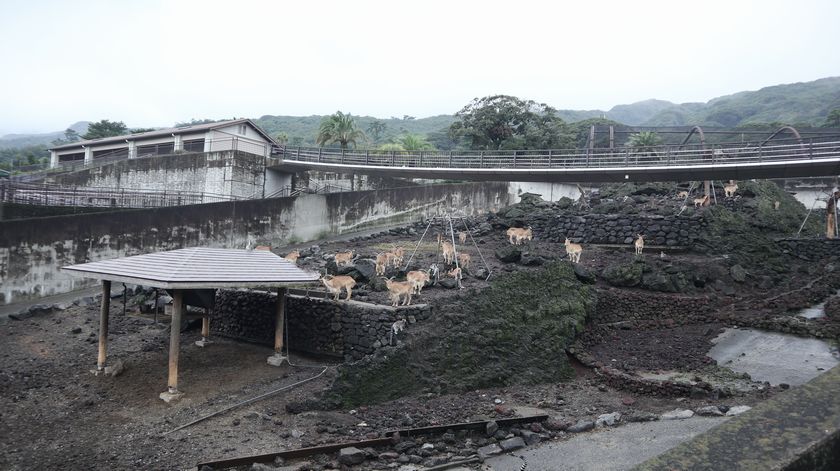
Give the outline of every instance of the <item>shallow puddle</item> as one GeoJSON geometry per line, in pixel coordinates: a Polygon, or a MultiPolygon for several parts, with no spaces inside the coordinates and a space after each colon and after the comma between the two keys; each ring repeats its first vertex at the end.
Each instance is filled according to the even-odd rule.
{"type": "Polygon", "coordinates": [[[803,338],[784,334],[748,329],[737,329],[729,328],[712,341],[715,345],[709,352],[709,356],[715,359],[719,365],[740,373],[747,373],[756,381],[768,381],[772,386],[784,383],[794,386],[803,384],[839,363],[837,350],[822,340],[803,338]]]}

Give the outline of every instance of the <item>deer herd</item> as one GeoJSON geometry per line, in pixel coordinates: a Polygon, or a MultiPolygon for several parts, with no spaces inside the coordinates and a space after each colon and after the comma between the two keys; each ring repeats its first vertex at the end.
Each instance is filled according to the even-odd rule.
{"type": "MultiPolygon", "coordinates": [[[[385,276],[387,268],[399,269],[404,264],[405,249],[395,244],[392,249],[375,255],[375,275],[384,279],[392,306],[406,306],[410,304],[413,296],[421,294],[423,288],[438,279],[440,269],[437,264],[432,264],[428,269],[408,271],[405,275],[405,281],[396,281],[393,276],[389,278],[385,276]]],[[[456,235],[452,234],[448,239],[443,233],[437,233],[437,245],[444,264],[447,269],[443,272],[446,276],[454,279],[460,289],[464,272],[470,270],[471,262],[471,255],[465,252],[457,252],[455,243],[456,235]]],[[[346,275],[325,275],[321,277],[321,281],[335,301],[340,300],[342,292],[346,292],[345,300],[350,300],[356,283],[353,277],[346,275]]],[[[517,246],[531,242],[534,236],[532,228],[528,227],[509,227],[506,232],[508,243],[517,246]]],[[[570,263],[579,263],[584,247],[566,237],[564,242],[566,254],[570,263]]],[[[356,258],[352,250],[335,253],[334,260],[336,267],[344,267],[353,263],[356,258]]],[[[635,256],[642,256],[645,248],[644,234],[637,234],[634,242],[635,256]]],[[[738,189],[737,183],[731,181],[723,186],[725,198],[733,198],[738,189]]],[[[457,232],[457,242],[464,247],[471,235],[468,231],[457,232]]],[[[296,264],[301,254],[298,250],[293,250],[284,257],[287,261],[296,264]]],[[[693,200],[695,207],[706,206],[709,201],[709,194],[693,200]]],[[[676,193],[677,198],[687,200],[690,196],[690,190],[676,193]]],[[[779,202],[775,201],[774,209],[779,210],[779,202]]]]}

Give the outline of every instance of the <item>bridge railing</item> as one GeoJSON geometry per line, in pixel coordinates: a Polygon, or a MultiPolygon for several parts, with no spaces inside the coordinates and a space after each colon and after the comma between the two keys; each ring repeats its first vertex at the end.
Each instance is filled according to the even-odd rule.
{"type": "Polygon", "coordinates": [[[464,169],[497,168],[501,169],[592,168],[680,166],[692,166],[761,163],[795,160],[840,157],[840,135],[828,138],[815,138],[800,142],[790,140],[771,145],[749,144],[720,144],[712,146],[690,145],[640,148],[540,150],[480,151],[412,151],[349,150],[318,148],[285,148],[283,156],[284,160],[329,164],[407,168],[455,168],[464,169]]]}

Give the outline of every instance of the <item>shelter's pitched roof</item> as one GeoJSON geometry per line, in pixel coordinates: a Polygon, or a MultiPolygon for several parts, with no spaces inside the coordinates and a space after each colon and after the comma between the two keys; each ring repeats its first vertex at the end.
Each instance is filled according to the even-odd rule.
{"type": "Polygon", "coordinates": [[[275,140],[251,120],[243,118],[239,119],[200,124],[162,129],[140,133],[130,134],[96,139],[84,140],[52,147],[48,150],[61,150],[93,145],[129,141],[140,141],[144,139],[171,135],[174,134],[187,134],[206,131],[232,125],[247,123],[251,125],[257,132],[269,141],[269,143],[276,144],[275,140]]]}
{"type": "Polygon", "coordinates": [[[248,287],[273,287],[295,285],[318,281],[320,274],[303,270],[292,263],[268,251],[258,250],[243,250],[196,247],[106,260],[62,267],[62,270],[77,276],[171,289],[227,288],[248,287]]]}

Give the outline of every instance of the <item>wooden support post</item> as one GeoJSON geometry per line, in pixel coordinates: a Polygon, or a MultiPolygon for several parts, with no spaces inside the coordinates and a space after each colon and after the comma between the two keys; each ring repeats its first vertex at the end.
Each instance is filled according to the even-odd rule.
{"type": "Polygon", "coordinates": [[[180,329],[183,311],[183,290],[177,289],[173,293],[172,313],[170,327],[170,338],[169,359],[168,366],[169,370],[168,375],[168,390],[160,394],[160,398],[166,402],[179,399],[184,394],[178,391],[178,362],[180,347],[180,329]]]}
{"type": "Polygon", "coordinates": [[[705,206],[707,206],[711,204],[711,181],[707,180],[705,181],[704,182],[704,194],[706,198],[704,205],[705,206]]]}
{"type": "Polygon", "coordinates": [[[109,319],[111,281],[107,280],[102,280],[102,293],[100,317],[100,327],[98,353],[97,367],[98,371],[104,369],[107,353],[107,343],[109,319]]]}
{"type": "Polygon", "coordinates": [[[266,359],[268,364],[274,366],[281,366],[287,359],[281,354],[284,346],[285,322],[286,322],[285,315],[287,288],[278,288],[277,293],[277,297],[275,307],[276,314],[275,337],[275,341],[274,346],[275,354],[266,359]]]}
{"type": "Polygon", "coordinates": [[[202,318],[202,327],[201,331],[202,339],[195,342],[195,345],[199,347],[204,347],[212,343],[209,339],[210,333],[210,308],[205,308],[204,316],[202,318]]]}

